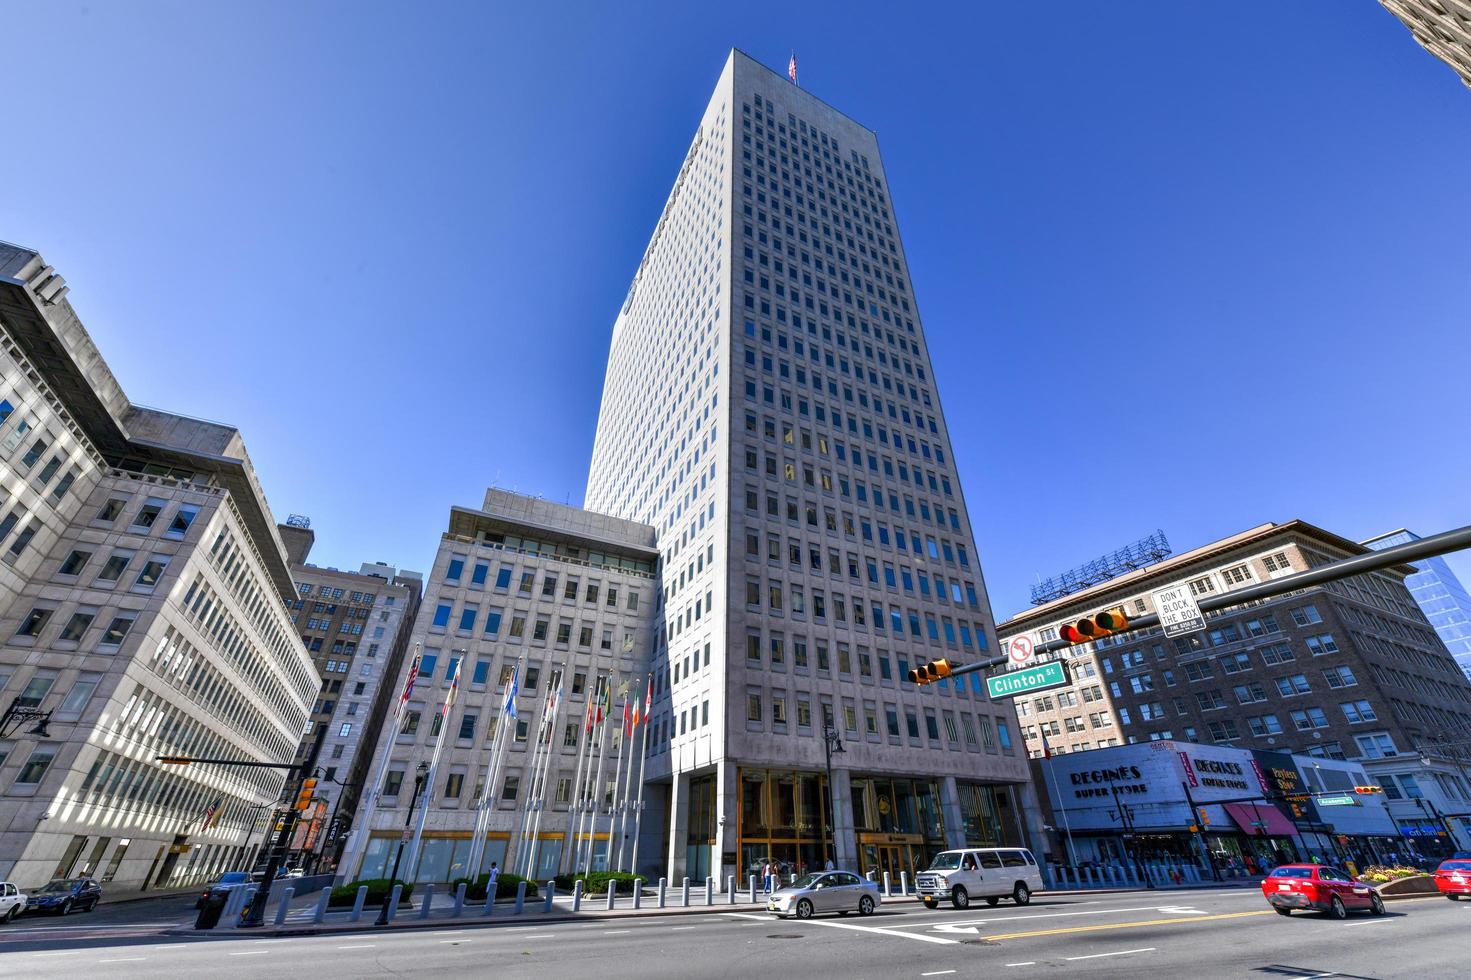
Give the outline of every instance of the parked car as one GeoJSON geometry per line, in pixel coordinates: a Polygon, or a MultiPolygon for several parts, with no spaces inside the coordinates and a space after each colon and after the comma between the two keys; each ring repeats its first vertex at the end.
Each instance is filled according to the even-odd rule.
{"type": "Polygon", "coordinates": [[[1326,865],[1302,864],[1277,867],[1262,881],[1263,895],[1280,915],[1287,916],[1298,910],[1322,911],[1336,919],[1346,919],[1350,910],[1368,910],[1375,916],[1384,914],[1384,901],[1373,886],[1355,880],[1340,868],[1326,865]]]}
{"type": "Polygon", "coordinates": [[[28,901],[27,895],[21,892],[15,884],[8,882],[0,882],[0,924],[8,923],[16,918],[26,909],[28,901]]]}
{"type": "Polygon", "coordinates": [[[280,876],[289,879],[298,879],[306,876],[305,868],[297,867],[293,867],[285,870],[280,876]]]}
{"type": "Polygon", "coordinates": [[[1434,873],[1434,879],[1439,891],[1452,901],[1458,901],[1462,896],[1471,897],[1471,860],[1462,860],[1451,859],[1442,862],[1434,873]]]}
{"type": "Polygon", "coordinates": [[[1032,894],[1043,890],[1044,885],[1037,862],[1029,850],[1020,848],[976,848],[941,852],[932,860],[928,869],[915,876],[916,889],[927,908],[936,908],[942,898],[948,898],[956,909],[966,909],[973,898],[984,898],[988,905],[994,906],[1005,896],[1019,905],[1029,904],[1032,894]]]}
{"type": "Polygon", "coordinates": [[[65,915],[74,910],[92,911],[100,901],[102,892],[97,882],[91,878],[54,879],[28,897],[27,912],[46,912],[54,914],[65,915]]]}
{"type": "Polygon", "coordinates": [[[881,900],[877,884],[848,871],[827,871],[802,876],[790,885],[776,889],[768,899],[767,910],[779,917],[794,915],[800,919],[806,919],[818,912],[837,912],[840,916],[856,910],[860,915],[871,915],[881,900]]]}
{"type": "Polygon", "coordinates": [[[247,872],[241,871],[228,871],[218,876],[216,880],[208,885],[198,898],[195,905],[196,909],[202,908],[205,902],[213,895],[218,896],[222,894],[226,895],[232,890],[249,885],[257,880],[255,876],[247,872]]]}

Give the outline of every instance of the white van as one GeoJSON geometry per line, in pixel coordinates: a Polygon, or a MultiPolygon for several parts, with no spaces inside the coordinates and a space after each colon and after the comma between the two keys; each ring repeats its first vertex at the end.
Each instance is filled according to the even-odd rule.
{"type": "Polygon", "coordinates": [[[1019,905],[1029,904],[1032,894],[1045,889],[1040,869],[1031,851],[1023,848],[975,848],[944,851],[936,856],[928,869],[916,875],[916,888],[927,908],[936,908],[941,899],[948,898],[956,909],[966,909],[974,898],[984,898],[988,905],[995,906],[1002,897],[1009,898],[1019,905]]]}

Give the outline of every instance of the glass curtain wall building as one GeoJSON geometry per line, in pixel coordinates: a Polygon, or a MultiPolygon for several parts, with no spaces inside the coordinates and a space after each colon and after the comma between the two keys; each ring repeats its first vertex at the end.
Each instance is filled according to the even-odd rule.
{"type": "MultiPolygon", "coordinates": [[[[1419,570],[1404,581],[1415,600],[1467,677],[1471,680],[1471,596],[1452,571],[1443,557],[1437,556],[1412,563],[1419,570]]],[[[1364,541],[1366,547],[1377,550],[1418,540],[1420,536],[1404,528],[1364,541]]]]}
{"type": "Polygon", "coordinates": [[[656,692],[648,762],[651,800],[664,809],[662,863],[672,877],[752,873],[769,859],[794,872],[832,861],[860,871],[913,870],[946,845],[1027,842],[1030,784],[1012,707],[988,701],[978,677],[917,689],[905,680],[910,665],[944,656],[967,662],[996,650],[993,620],[875,134],[781,76],[733,50],[709,101],[615,322],[585,506],[656,527],[662,580],[653,663],[656,692]]]}

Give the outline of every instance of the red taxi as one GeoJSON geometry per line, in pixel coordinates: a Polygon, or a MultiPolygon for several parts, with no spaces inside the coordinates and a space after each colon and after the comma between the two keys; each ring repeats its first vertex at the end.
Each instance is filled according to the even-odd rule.
{"type": "Polygon", "coordinates": [[[1434,879],[1439,891],[1452,901],[1457,901],[1463,896],[1471,897],[1471,860],[1447,860],[1441,863],[1434,874],[1434,879]]]}
{"type": "Polygon", "coordinates": [[[1295,864],[1275,868],[1262,882],[1263,894],[1279,915],[1288,916],[1295,910],[1322,911],[1337,919],[1346,919],[1350,910],[1367,910],[1374,915],[1383,915],[1384,901],[1372,886],[1355,880],[1346,872],[1334,866],[1309,864],[1295,864]]]}

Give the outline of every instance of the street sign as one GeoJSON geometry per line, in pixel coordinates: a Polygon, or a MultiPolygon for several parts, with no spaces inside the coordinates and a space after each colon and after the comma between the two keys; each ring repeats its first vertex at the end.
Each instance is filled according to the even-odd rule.
{"type": "Polygon", "coordinates": [[[1008,648],[1008,655],[1011,662],[1018,665],[1026,663],[1033,655],[1034,648],[1032,640],[1028,635],[1022,634],[1014,637],[1010,640],[1008,648]]]}
{"type": "Polygon", "coordinates": [[[1070,680],[1063,661],[1055,661],[1017,670],[1007,671],[988,677],[986,682],[989,695],[992,700],[1012,697],[1068,684],[1070,680]]]}
{"type": "Polygon", "coordinates": [[[1315,801],[1318,806],[1358,806],[1358,802],[1353,796],[1347,795],[1319,796],[1315,801]]]}
{"type": "Polygon", "coordinates": [[[1153,593],[1154,604],[1166,637],[1180,636],[1205,629],[1206,622],[1187,583],[1172,588],[1153,593]]]}

